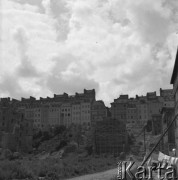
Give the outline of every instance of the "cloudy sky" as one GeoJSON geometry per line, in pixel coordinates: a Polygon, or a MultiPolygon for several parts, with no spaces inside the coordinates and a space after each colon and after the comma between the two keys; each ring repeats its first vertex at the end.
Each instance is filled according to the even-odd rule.
{"type": "Polygon", "coordinates": [[[170,81],[178,43],[178,4],[177,0],[0,0],[0,88],[0,97],[9,96],[15,98],[34,96],[38,98],[40,97],[53,96],[54,93],[59,94],[65,92],[72,95],[76,92],[83,92],[83,88],[90,89],[96,88],[97,99],[103,99],[107,105],[121,94],[127,93],[131,96],[140,95],[145,95],[147,91],[159,91],[159,87],[166,88],[171,88],[170,81]]]}

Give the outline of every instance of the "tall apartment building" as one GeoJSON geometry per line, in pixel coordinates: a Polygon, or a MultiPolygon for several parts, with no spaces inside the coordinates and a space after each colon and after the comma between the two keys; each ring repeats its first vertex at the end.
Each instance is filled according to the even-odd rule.
{"type": "MultiPolygon", "coordinates": [[[[33,123],[34,121],[34,110],[33,106],[29,106],[25,108],[25,118],[32,121],[33,123]]],[[[20,109],[20,108],[19,107],[19,109],[20,109]]]]}
{"type": "Polygon", "coordinates": [[[130,124],[134,125],[138,123],[138,114],[136,104],[128,104],[127,109],[127,114],[126,112],[127,116],[127,123],[130,124]]]}
{"type": "Polygon", "coordinates": [[[49,126],[53,127],[56,126],[60,125],[61,111],[61,104],[51,103],[48,108],[48,120],[49,126]]]}
{"type": "Polygon", "coordinates": [[[151,92],[147,93],[147,97],[148,111],[148,119],[152,119],[152,115],[155,114],[161,114],[161,110],[163,105],[163,99],[156,95],[156,90],[155,92],[151,92]]]}
{"type": "Polygon", "coordinates": [[[136,104],[129,103],[127,106],[127,110],[126,117],[127,119],[126,128],[129,133],[136,133],[132,131],[134,130],[137,131],[137,128],[139,124],[138,123],[138,110],[136,104]]]}
{"type": "Polygon", "coordinates": [[[173,89],[164,89],[160,88],[160,97],[164,98],[163,99],[163,107],[170,107],[170,108],[174,107],[175,104],[174,99],[173,89]]]}
{"type": "MultiPolygon", "coordinates": [[[[45,130],[50,126],[62,125],[69,126],[73,123],[76,124],[81,124],[85,123],[90,124],[91,122],[91,103],[95,101],[95,89],[89,90],[84,89],[83,93],[77,93],[74,95],[68,95],[67,93],[59,94],[54,94],[54,97],[51,98],[49,97],[37,99],[31,96],[29,97],[31,98],[21,98],[21,101],[18,101],[17,105],[15,105],[19,108],[25,108],[25,117],[32,120],[34,125],[34,128],[39,128],[37,129],[45,130]]],[[[10,101],[9,97],[6,101],[10,101]]],[[[15,99],[13,102],[15,103],[15,99]]]]}
{"type": "Polygon", "coordinates": [[[107,117],[107,109],[103,101],[101,100],[97,100],[99,101],[95,101],[92,103],[91,110],[91,123],[95,124],[96,122],[101,121],[106,117],[107,117]]]}
{"type": "MultiPolygon", "coordinates": [[[[173,92],[175,103],[175,115],[177,115],[178,113],[178,49],[177,52],[175,62],[173,71],[171,79],[171,84],[173,84],[173,92]]],[[[177,117],[176,121],[175,136],[176,150],[177,156],[178,154],[178,119],[177,117]]]]}
{"type": "Polygon", "coordinates": [[[91,124],[91,103],[90,101],[86,102],[88,101],[84,101],[82,102],[78,102],[72,103],[72,124],[89,125],[91,124]]]}
{"type": "Polygon", "coordinates": [[[19,108],[23,107],[27,107],[36,103],[37,103],[37,102],[36,98],[35,98],[31,96],[29,97],[31,98],[21,98],[21,100],[18,105],[18,107],[21,107],[19,108]]]}
{"type": "Polygon", "coordinates": [[[64,93],[60,95],[54,94],[54,96],[52,100],[52,101],[59,102],[64,102],[68,101],[69,97],[70,96],[66,93],[64,93]]]}
{"type": "Polygon", "coordinates": [[[60,124],[65,126],[68,127],[72,124],[72,107],[71,103],[63,103],[61,106],[61,111],[60,124]]]}
{"type": "Polygon", "coordinates": [[[113,103],[111,103],[111,114],[112,118],[114,118],[125,123],[127,123],[127,113],[128,99],[128,95],[120,95],[120,97],[116,99],[115,98],[113,103]]]}
{"type": "Polygon", "coordinates": [[[82,124],[81,117],[81,103],[79,102],[75,102],[77,103],[73,103],[72,106],[72,124],[79,124],[77,125],[82,124]]]}
{"type": "Polygon", "coordinates": [[[49,106],[44,104],[31,104],[33,105],[26,106],[25,109],[25,115],[26,119],[31,120],[33,122],[33,126],[35,129],[46,130],[49,128],[48,118],[49,118],[48,114],[48,110],[49,106]]]}
{"type": "Polygon", "coordinates": [[[146,101],[144,100],[140,100],[140,102],[139,100],[137,104],[136,107],[137,105],[138,117],[138,124],[143,127],[147,122],[148,120],[148,105],[146,101]]]}
{"type": "Polygon", "coordinates": [[[88,101],[92,102],[96,100],[95,97],[95,89],[89,90],[84,89],[84,93],[76,93],[74,97],[73,96],[74,101],[88,101]]]}
{"type": "MultiPolygon", "coordinates": [[[[111,111],[112,117],[122,121],[126,123],[126,125],[128,132],[136,134],[140,132],[147,123],[149,121],[154,122],[155,126],[152,127],[158,126],[157,125],[157,120],[160,124],[160,120],[162,107],[171,107],[174,103],[172,100],[172,90],[170,89],[160,89],[160,96],[157,96],[156,91],[154,92],[149,92],[144,96],[138,96],[137,94],[135,98],[129,98],[128,95],[121,95],[117,100],[116,98],[112,104],[111,102],[111,111]]],[[[157,131],[154,127],[153,131],[154,135],[161,131],[157,131]]]]}
{"type": "Polygon", "coordinates": [[[90,125],[91,123],[91,102],[90,101],[88,102],[81,102],[81,120],[82,124],[90,125]]]}

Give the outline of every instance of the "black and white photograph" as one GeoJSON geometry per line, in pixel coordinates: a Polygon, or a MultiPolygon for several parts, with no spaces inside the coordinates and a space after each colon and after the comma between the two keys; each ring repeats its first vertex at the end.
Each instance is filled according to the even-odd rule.
{"type": "Polygon", "coordinates": [[[0,180],[169,180],[178,180],[178,0],[0,0],[0,180]]]}

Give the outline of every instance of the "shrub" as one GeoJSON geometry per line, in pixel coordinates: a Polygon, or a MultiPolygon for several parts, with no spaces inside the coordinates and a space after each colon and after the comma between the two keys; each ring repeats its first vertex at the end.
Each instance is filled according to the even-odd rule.
{"type": "Polygon", "coordinates": [[[31,171],[18,161],[13,161],[15,162],[9,161],[3,161],[2,163],[1,161],[0,168],[0,180],[3,179],[1,180],[14,179],[18,179],[33,178],[34,180],[34,175],[32,171],[31,171]]]}
{"type": "Polygon", "coordinates": [[[33,135],[33,140],[40,138],[42,135],[42,133],[43,132],[39,131],[33,135]]]}
{"type": "Polygon", "coordinates": [[[57,150],[55,151],[58,151],[62,148],[66,146],[67,146],[67,141],[66,140],[62,140],[59,145],[57,145],[55,149],[57,150]]]}
{"type": "Polygon", "coordinates": [[[88,146],[85,148],[87,151],[88,155],[91,155],[93,152],[93,146],[88,146]]]}
{"type": "Polygon", "coordinates": [[[141,142],[137,143],[140,145],[143,145],[143,143],[141,142]]]}
{"type": "Polygon", "coordinates": [[[62,125],[58,126],[56,126],[54,130],[54,137],[55,135],[62,134],[65,130],[66,132],[66,127],[62,125]]]}
{"type": "Polygon", "coordinates": [[[46,141],[50,139],[51,137],[48,131],[47,131],[43,132],[43,134],[41,140],[42,141],[46,141]]]}
{"type": "Polygon", "coordinates": [[[12,152],[8,149],[6,149],[2,152],[1,157],[3,159],[8,159],[8,160],[12,159],[12,152]]]}

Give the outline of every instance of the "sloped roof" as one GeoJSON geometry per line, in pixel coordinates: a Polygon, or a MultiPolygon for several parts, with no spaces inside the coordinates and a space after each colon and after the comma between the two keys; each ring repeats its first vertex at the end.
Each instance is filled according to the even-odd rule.
{"type": "Polygon", "coordinates": [[[171,82],[169,83],[174,84],[175,79],[178,74],[178,48],[177,51],[175,62],[173,71],[171,79],[171,82]]]}

